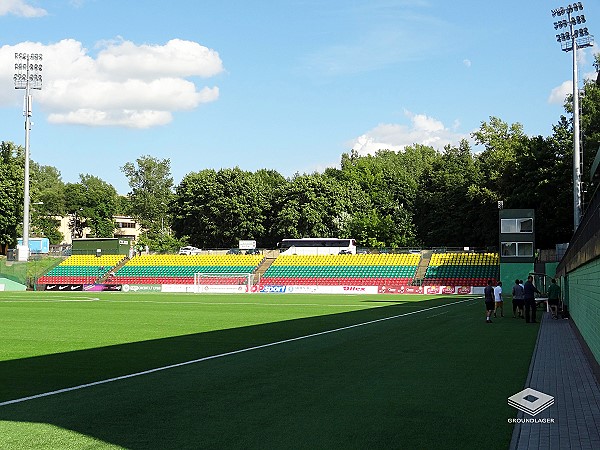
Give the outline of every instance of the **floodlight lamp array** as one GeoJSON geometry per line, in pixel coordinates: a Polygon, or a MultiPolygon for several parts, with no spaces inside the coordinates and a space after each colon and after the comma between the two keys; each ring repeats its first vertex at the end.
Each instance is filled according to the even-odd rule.
{"type": "Polygon", "coordinates": [[[566,6],[551,10],[552,15],[553,17],[560,16],[561,16],[567,13],[570,14],[573,12],[577,12],[578,11],[583,10],[583,6],[581,2],[576,2],[571,5],[566,6]]]}
{"type": "Polygon", "coordinates": [[[576,2],[567,6],[551,10],[553,17],[567,15],[567,17],[554,22],[554,29],[561,31],[555,35],[557,42],[561,43],[561,49],[567,52],[572,50],[576,47],[580,48],[592,46],[594,40],[587,27],[576,29],[574,27],[582,25],[586,23],[585,15],[572,15],[572,13],[582,11],[584,5],[580,2],[576,2]]]}
{"type": "Polygon", "coordinates": [[[589,36],[589,32],[587,27],[583,28],[574,30],[572,35],[569,31],[564,33],[556,34],[557,43],[558,42],[562,42],[569,41],[574,38],[577,39],[589,36]]]}
{"type": "Polygon", "coordinates": [[[565,28],[571,26],[580,25],[586,23],[586,20],[584,15],[578,15],[580,16],[571,17],[569,21],[565,19],[558,21],[554,22],[554,26],[555,30],[565,28]]]}
{"type": "Polygon", "coordinates": [[[35,89],[41,89],[43,78],[42,79],[43,63],[42,65],[43,54],[35,53],[30,54],[26,53],[15,53],[15,58],[16,62],[14,67],[15,71],[13,78],[16,89],[26,89],[27,87],[35,89]]]}

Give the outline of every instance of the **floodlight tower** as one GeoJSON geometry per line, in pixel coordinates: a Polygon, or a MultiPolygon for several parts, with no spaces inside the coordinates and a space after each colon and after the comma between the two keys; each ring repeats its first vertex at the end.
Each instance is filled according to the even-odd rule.
{"type": "Polygon", "coordinates": [[[42,86],[42,54],[38,53],[15,53],[15,72],[14,77],[15,89],[25,89],[24,107],[25,125],[25,150],[24,173],[24,200],[23,223],[23,234],[22,247],[19,251],[19,260],[27,260],[29,253],[29,212],[30,206],[29,183],[29,136],[31,127],[32,103],[31,89],[36,89],[41,90],[42,86]],[[23,251],[26,256],[23,258],[21,254],[23,251]]]}
{"type": "Polygon", "coordinates": [[[593,46],[593,36],[589,34],[587,27],[575,28],[586,23],[585,15],[574,15],[583,10],[583,6],[581,2],[575,2],[564,7],[560,7],[551,11],[553,17],[562,17],[566,15],[567,19],[561,19],[554,22],[554,26],[555,30],[567,28],[556,35],[557,42],[561,43],[561,49],[566,52],[573,51],[573,56],[572,60],[573,70],[572,86],[573,118],[573,195],[574,231],[578,228],[581,218],[582,213],[581,190],[581,159],[579,109],[579,98],[577,60],[577,49],[593,46]]]}

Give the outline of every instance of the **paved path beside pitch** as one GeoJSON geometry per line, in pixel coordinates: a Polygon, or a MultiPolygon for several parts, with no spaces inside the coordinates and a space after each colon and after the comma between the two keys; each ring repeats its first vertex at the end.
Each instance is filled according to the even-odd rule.
{"type": "Polygon", "coordinates": [[[600,449],[600,388],[578,340],[568,320],[553,320],[549,313],[544,313],[532,361],[526,386],[554,397],[554,404],[534,417],[519,411],[517,419],[538,419],[549,418],[554,419],[554,423],[524,423],[515,425],[510,448],[514,450],[529,449],[600,449]]]}

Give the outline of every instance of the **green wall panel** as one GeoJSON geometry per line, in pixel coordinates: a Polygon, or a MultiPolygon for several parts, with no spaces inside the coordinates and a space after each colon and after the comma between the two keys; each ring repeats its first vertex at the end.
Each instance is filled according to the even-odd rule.
{"type": "Polygon", "coordinates": [[[600,259],[596,259],[568,274],[568,284],[569,310],[571,315],[583,337],[586,341],[597,361],[600,362],[600,259]]]}
{"type": "Polygon", "coordinates": [[[503,297],[512,299],[512,285],[513,287],[516,278],[526,281],[527,277],[534,269],[534,263],[500,263],[500,280],[503,284],[503,297]]]}

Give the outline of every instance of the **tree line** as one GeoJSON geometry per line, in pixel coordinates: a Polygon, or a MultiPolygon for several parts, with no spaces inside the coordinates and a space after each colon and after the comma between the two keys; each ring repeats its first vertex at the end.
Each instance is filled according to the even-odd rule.
{"type": "MultiPolygon", "coordinates": [[[[132,215],[146,229],[141,241],[157,251],[172,251],[185,244],[206,248],[236,247],[239,239],[255,239],[260,247],[274,248],[282,238],[317,237],[353,237],[361,247],[394,248],[412,246],[441,247],[498,247],[498,202],[502,201],[505,208],[535,208],[537,248],[551,248],[557,243],[568,242],[573,231],[572,190],[572,121],[561,115],[549,137],[524,135],[522,124],[509,124],[496,117],[489,117],[472,136],[475,148],[466,140],[438,151],[429,146],[412,145],[399,152],[383,149],[372,155],[363,156],[354,151],[342,155],[340,167],[326,169],[323,173],[297,174],[287,179],[275,170],[263,169],[252,172],[238,168],[207,169],[189,173],[175,186],[170,169],[170,160],[144,156],[119,168],[129,180],[130,193],[126,196],[119,196],[114,187],[94,175],[81,174],[77,183],[64,183],[57,168],[31,163],[31,233],[48,237],[53,244],[63,240],[58,230],[57,216],[71,216],[71,228],[76,236],[86,226],[95,237],[112,237],[115,230],[114,215],[132,215]]],[[[0,242],[5,248],[14,246],[22,228],[24,150],[10,142],[0,144],[0,242]]],[[[581,126],[587,151],[584,155],[584,181],[600,141],[600,89],[596,83],[587,80],[583,90],[581,126]]],[[[568,113],[570,98],[565,105],[568,113]]]]}

